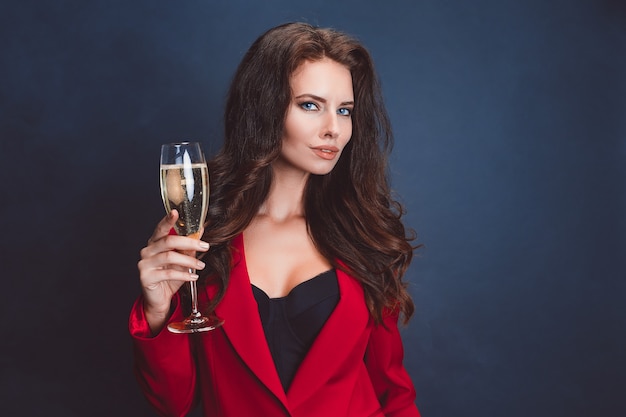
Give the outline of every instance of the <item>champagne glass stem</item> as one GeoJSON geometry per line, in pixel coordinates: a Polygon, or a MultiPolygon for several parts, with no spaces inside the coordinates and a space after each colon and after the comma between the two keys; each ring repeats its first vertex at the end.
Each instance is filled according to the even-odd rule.
{"type": "MultiPolygon", "coordinates": [[[[201,314],[198,309],[197,292],[197,287],[195,279],[194,281],[189,281],[191,298],[192,309],[191,314],[193,318],[197,318],[201,317],[201,314]]],[[[195,270],[191,269],[189,269],[190,273],[195,273],[195,270]]]]}

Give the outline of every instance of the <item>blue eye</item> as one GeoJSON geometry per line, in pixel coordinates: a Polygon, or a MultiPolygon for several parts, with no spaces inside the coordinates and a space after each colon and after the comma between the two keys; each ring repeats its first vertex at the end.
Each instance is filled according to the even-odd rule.
{"type": "Polygon", "coordinates": [[[311,111],[318,110],[318,106],[314,103],[310,102],[305,102],[300,104],[301,108],[302,108],[307,111],[311,111]]]}
{"type": "Polygon", "coordinates": [[[337,110],[337,113],[343,116],[351,116],[352,110],[348,108],[341,108],[337,110]]]}

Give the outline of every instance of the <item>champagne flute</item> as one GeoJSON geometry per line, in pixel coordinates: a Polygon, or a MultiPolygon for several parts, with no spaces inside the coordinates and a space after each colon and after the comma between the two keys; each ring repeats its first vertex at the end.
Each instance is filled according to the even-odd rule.
{"type": "MultiPolygon", "coordinates": [[[[182,142],[162,145],[161,150],[160,173],[160,182],[161,194],[167,213],[174,209],[178,211],[179,217],[174,227],[178,235],[200,239],[208,208],[209,188],[208,168],[199,143],[195,142],[182,142]]],[[[204,316],[198,311],[197,290],[196,281],[189,281],[192,307],[191,314],[181,322],[176,322],[168,324],[168,330],[174,333],[194,333],[212,330],[222,325],[223,321],[214,315],[204,316]]],[[[183,252],[190,256],[196,256],[196,251],[183,252]]],[[[195,273],[195,269],[190,269],[189,273],[195,273]]]]}

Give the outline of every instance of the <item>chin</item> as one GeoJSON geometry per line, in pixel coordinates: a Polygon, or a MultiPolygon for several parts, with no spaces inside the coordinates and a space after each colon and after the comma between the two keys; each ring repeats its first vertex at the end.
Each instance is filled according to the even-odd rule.
{"type": "Polygon", "coordinates": [[[312,175],[319,176],[324,176],[330,174],[331,171],[332,173],[332,170],[329,170],[325,171],[313,172],[309,173],[312,175]]]}
{"type": "Polygon", "coordinates": [[[337,164],[332,164],[332,166],[328,166],[328,165],[320,167],[315,167],[310,170],[310,174],[314,175],[323,176],[328,174],[332,172],[336,165],[337,164]]]}

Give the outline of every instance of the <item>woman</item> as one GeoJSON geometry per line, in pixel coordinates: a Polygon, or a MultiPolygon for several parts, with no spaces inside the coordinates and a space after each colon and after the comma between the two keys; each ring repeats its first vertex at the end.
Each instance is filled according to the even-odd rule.
{"type": "Polygon", "coordinates": [[[407,321],[415,308],[401,278],[411,261],[413,248],[401,222],[401,206],[391,199],[386,176],[386,157],[391,145],[390,128],[370,56],[363,46],[345,34],[296,22],[270,29],[253,44],[240,64],[230,88],[225,115],[225,143],[219,154],[209,164],[212,181],[209,213],[202,241],[170,234],[178,214],[174,211],[159,223],[138,264],[143,292],[131,311],[130,330],[134,340],[137,375],[145,395],[162,416],[183,416],[200,400],[206,416],[419,416],[415,403],[415,391],[403,364],[403,349],[397,326],[399,315],[407,321]],[[200,296],[225,322],[223,326],[210,332],[186,336],[162,331],[166,324],[184,317],[178,290],[184,282],[199,278],[188,269],[202,270],[200,296]],[[205,253],[201,261],[181,253],[187,249],[205,253]]]}

